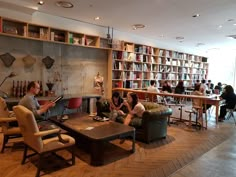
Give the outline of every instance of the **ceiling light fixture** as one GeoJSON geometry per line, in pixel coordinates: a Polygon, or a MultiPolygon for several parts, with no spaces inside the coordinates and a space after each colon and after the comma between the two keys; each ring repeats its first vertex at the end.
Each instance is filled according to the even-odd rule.
{"type": "Polygon", "coordinates": [[[100,17],[98,16],[93,19],[97,20],[100,20],[100,17]]]}
{"type": "Polygon", "coordinates": [[[57,1],[56,4],[57,6],[65,8],[73,8],[74,6],[71,2],[65,1],[57,1]]]}
{"type": "Polygon", "coordinates": [[[200,16],[200,14],[195,14],[191,17],[195,18],[200,16]]]}
{"type": "Polygon", "coordinates": [[[145,28],[145,25],[141,24],[134,24],[133,26],[132,24],[132,29],[135,30],[141,28],[145,28]]]}
{"type": "Polygon", "coordinates": [[[43,5],[44,4],[44,0],[43,2],[42,0],[38,2],[39,5],[43,5]]]}

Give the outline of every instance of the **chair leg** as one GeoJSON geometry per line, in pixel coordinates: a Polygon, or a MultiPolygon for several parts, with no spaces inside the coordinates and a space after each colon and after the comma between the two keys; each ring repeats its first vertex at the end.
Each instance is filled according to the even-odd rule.
{"type": "Polygon", "coordinates": [[[70,149],[72,150],[71,154],[72,152],[72,165],[75,165],[75,147],[74,146],[70,149]]]}
{"type": "Polygon", "coordinates": [[[42,165],[42,156],[44,155],[40,154],[39,155],[38,166],[37,164],[38,167],[37,168],[36,177],[39,177],[40,175],[40,173],[42,165]]]}
{"type": "Polygon", "coordinates": [[[7,135],[4,135],[3,138],[3,143],[1,153],[3,153],[9,138],[7,135]]]}
{"type": "Polygon", "coordinates": [[[27,157],[27,153],[28,147],[29,146],[25,145],[23,154],[23,158],[21,164],[24,164],[27,157]]]}

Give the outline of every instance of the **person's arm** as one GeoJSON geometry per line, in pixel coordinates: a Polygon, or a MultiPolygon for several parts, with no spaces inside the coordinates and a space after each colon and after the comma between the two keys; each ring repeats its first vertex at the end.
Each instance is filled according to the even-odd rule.
{"type": "Polygon", "coordinates": [[[123,102],[123,104],[127,107],[129,114],[132,110],[132,109],[128,102],[126,101],[123,102]]]}
{"type": "Polygon", "coordinates": [[[47,112],[48,109],[55,106],[55,103],[50,101],[50,102],[47,103],[41,106],[40,107],[37,111],[36,111],[38,115],[40,115],[46,112],[47,112]]]}

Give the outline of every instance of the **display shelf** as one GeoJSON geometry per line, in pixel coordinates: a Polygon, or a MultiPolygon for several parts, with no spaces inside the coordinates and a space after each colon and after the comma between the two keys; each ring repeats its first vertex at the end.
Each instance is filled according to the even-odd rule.
{"type": "Polygon", "coordinates": [[[53,41],[66,43],[67,42],[68,44],[68,32],[65,30],[58,29],[54,28],[50,28],[50,40],[53,41]]]}
{"type": "Polygon", "coordinates": [[[28,36],[29,38],[33,38],[45,40],[49,40],[49,27],[41,26],[33,24],[28,24],[28,36]]]}
{"type": "Polygon", "coordinates": [[[5,18],[2,18],[2,32],[8,34],[19,36],[22,36],[27,37],[27,23],[18,21],[5,18]]]}

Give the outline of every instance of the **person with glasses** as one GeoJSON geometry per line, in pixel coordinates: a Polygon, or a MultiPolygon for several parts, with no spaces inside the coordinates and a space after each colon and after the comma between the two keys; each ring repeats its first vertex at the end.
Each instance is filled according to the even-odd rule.
{"type": "Polygon", "coordinates": [[[34,81],[33,81],[29,83],[27,87],[27,94],[19,101],[19,105],[23,105],[24,106],[33,112],[34,116],[35,116],[36,120],[42,120],[43,118],[43,116],[41,116],[49,110],[49,108],[56,106],[55,105],[55,103],[50,101],[46,103],[43,105],[39,105],[37,98],[34,97],[39,93],[40,89],[40,86],[38,82],[34,81]]]}

